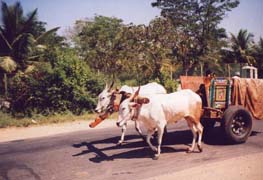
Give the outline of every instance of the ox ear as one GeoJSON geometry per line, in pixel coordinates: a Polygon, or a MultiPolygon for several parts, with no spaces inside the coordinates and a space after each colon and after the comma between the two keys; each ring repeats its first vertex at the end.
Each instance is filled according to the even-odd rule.
{"type": "Polygon", "coordinates": [[[137,103],[142,104],[148,104],[150,101],[150,99],[145,97],[138,97],[136,100],[137,103]]]}

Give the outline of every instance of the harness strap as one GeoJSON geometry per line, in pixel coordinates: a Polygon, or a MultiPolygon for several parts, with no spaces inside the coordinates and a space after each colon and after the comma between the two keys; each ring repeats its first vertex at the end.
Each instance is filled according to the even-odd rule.
{"type": "Polygon", "coordinates": [[[109,104],[106,110],[106,112],[113,114],[111,113],[115,112],[118,112],[119,108],[119,104],[114,101],[114,102],[109,104]]]}
{"type": "Polygon", "coordinates": [[[106,111],[112,114],[114,112],[118,112],[122,96],[122,94],[116,93],[114,93],[111,98],[110,102],[107,108],[106,107],[106,111]]]}
{"type": "Polygon", "coordinates": [[[142,105],[143,104],[137,104],[136,108],[134,108],[134,113],[131,119],[132,120],[134,121],[138,119],[140,109],[142,105]]]}

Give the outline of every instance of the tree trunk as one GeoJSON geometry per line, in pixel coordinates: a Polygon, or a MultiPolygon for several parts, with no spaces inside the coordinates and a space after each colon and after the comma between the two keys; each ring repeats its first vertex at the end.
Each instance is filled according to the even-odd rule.
{"type": "Polygon", "coordinates": [[[5,95],[6,99],[8,96],[8,80],[7,75],[8,74],[4,73],[4,83],[5,95]]]}

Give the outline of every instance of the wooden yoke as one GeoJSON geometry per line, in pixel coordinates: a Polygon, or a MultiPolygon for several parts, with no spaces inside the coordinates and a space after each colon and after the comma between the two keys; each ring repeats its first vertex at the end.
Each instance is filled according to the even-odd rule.
{"type": "Polygon", "coordinates": [[[95,119],[92,123],[89,124],[89,127],[93,128],[97,126],[100,123],[107,118],[114,112],[118,112],[120,103],[121,103],[121,100],[124,95],[120,93],[117,93],[117,89],[113,96],[112,95],[111,104],[113,104],[109,107],[112,107],[108,109],[104,114],[100,115],[97,117],[95,119]]]}
{"type": "Polygon", "coordinates": [[[104,120],[109,117],[110,113],[107,112],[105,113],[104,114],[97,117],[96,118],[93,122],[89,124],[89,127],[92,128],[96,127],[96,126],[104,120]]]}

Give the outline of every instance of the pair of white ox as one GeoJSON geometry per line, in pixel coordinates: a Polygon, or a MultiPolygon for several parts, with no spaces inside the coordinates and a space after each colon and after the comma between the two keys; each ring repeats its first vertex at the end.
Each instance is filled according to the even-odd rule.
{"type": "Polygon", "coordinates": [[[156,152],[155,159],[159,158],[161,151],[161,146],[164,130],[167,124],[176,122],[182,119],[185,119],[193,134],[192,146],[188,149],[188,153],[194,151],[197,136],[198,134],[198,141],[197,146],[200,152],[202,151],[201,142],[202,140],[203,128],[200,122],[200,118],[202,113],[202,103],[201,98],[197,94],[190,90],[183,90],[169,94],[149,94],[142,96],[141,88],[139,86],[138,90],[120,104],[117,125],[122,126],[126,124],[130,120],[134,120],[136,125],[138,122],[142,122],[147,130],[147,136],[146,140],[152,150],[156,152]],[[150,140],[153,134],[157,129],[158,135],[158,141],[157,148],[153,146],[150,140]]]}
{"type": "MultiPolygon", "coordinates": [[[[99,94],[98,99],[97,108],[96,106],[95,112],[101,114],[102,116],[107,113],[107,114],[111,114],[115,111],[116,113],[119,109],[119,106],[123,101],[131,96],[138,88],[139,87],[132,87],[125,85],[123,86],[119,89],[114,89],[112,88],[114,83],[113,81],[110,86],[107,83],[103,91],[99,94]]],[[[140,87],[140,95],[147,94],[166,94],[166,92],[165,88],[161,85],[155,82],[154,82],[146,84],[140,87]]],[[[121,126],[122,128],[122,132],[121,137],[118,143],[119,144],[121,145],[124,141],[125,134],[127,127],[127,122],[123,122],[121,126]]],[[[137,121],[135,121],[135,128],[138,133],[143,139],[144,141],[144,137],[137,121]]]]}

